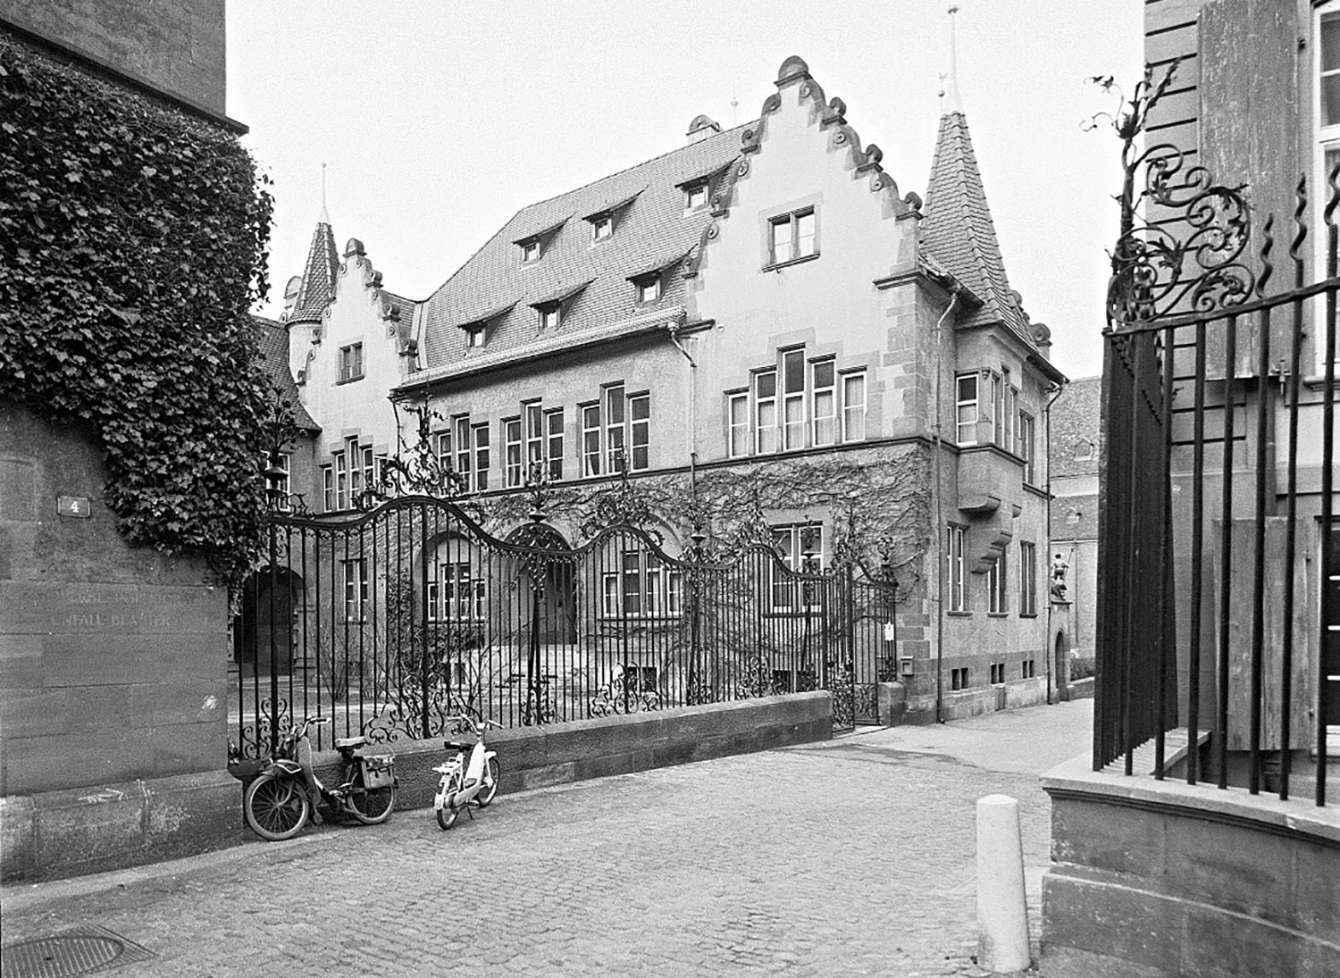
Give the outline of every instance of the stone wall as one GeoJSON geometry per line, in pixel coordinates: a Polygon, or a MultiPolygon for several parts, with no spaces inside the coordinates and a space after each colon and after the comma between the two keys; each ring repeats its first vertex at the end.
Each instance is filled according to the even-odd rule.
{"type": "Polygon", "coordinates": [[[105,0],[0,0],[1,19],[169,94],[221,115],[225,110],[225,13],[223,0],[174,0],[170,3],[110,3],[105,0]]]}

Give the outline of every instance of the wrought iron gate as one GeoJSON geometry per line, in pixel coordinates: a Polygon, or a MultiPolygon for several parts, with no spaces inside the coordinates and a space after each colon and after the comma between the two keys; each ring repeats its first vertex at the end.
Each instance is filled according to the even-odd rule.
{"type": "Polygon", "coordinates": [[[277,511],[269,518],[267,562],[248,582],[237,627],[238,678],[232,722],[243,754],[265,753],[293,719],[320,713],[336,721],[326,737],[361,733],[376,741],[440,736],[449,716],[466,710],[510,726],[557,722],[823,688],[832,691],[835,727],[875,721],[878,641],[872,637],[871,615],[892,613],[879,585],[853,581],[851,573],[792,571],[766,544],[749,545],[725,560],[711,559],[697,533],[683,555],[671,556],[655,533],[631,524],[598,529],[583,545],[571,549],[537,509],[508,539],[497,539],[456,502],[415,494],[391,499],[364,513],[326,519],[277,511]]]}

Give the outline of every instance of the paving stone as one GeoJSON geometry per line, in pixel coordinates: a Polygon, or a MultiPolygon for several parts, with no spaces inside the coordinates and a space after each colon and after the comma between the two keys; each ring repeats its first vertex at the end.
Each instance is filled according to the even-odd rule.
{"type": "MultiPolygon", "coordinates": [[[[313,836],[281,844],[251,843],[231,851],[81,880],[0,889],[6,944],[94,922],[143,945],[157,956],[135,973],[147,976],[228,976],[264,973],[413,975],[426,973],[720,975],[812,975],[981,976],[975,963],[974,814],[977,797],[998,791],[1018,797],[1030,887],[1048,860],[1050,811],[1036,773],[1086,748],[1092,700],[983,716],[938,727],[863,731],[835,740],[505,795],[488,809],[442,833],[429,810],[399,812],[383,826],[323,828],[313,836]]],[[[1037,894],[1030,892],[1029,913],[1034,940],[1039,934],[1037,894]]]]}

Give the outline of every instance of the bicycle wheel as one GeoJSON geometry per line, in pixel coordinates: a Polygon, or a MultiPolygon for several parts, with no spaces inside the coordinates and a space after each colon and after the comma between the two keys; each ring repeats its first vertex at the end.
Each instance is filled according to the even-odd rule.
{"type": "Polygon", "coordinates": [[[270,841],[280,841],[295,836],[305,824],[310,814],[310,805],[305,791],[291,778],[278,778],[272,773],[266,773],[255,779],[248,787],[244,796],[244,817],[250,827],[263,838],[270,841]]]}
{"type": "MultiPolygon", "coordinates": [[[[442,830],[447,830],[454,824],[458,817],[460,809],[451,805],[444,803],[443,807],[436,811],[437,822],[442,830]]],[[[446,789],[446,793],[449,800],[460,787],[459,776],[454,776],[446,789]]]]}
{"type": "Polygon", "coordinates": [[[497,792],[499,784],[499,767],[496,757],[486,758],[486,776],[487,786],[480,791],[475,800],[481,808],[490,804],[497,792]]]}
{"type": "Polygon", "coordinates": [[[394,783],[388,786],[370,789],[363,788],[363,774],[359,769],[351,779],[350,790],[351,813],[356,820],[362,824],[378,824],[387,820],[394,809],[398,789],[394,783]]]}

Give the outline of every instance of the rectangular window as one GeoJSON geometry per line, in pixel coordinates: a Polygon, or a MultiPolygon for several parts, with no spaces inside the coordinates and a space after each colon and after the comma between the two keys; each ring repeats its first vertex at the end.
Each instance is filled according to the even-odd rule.
{"type": "Polygon", "coordinates": [[[538,402],[523,405],[525,424],[526,453],[524,478],[529,481],[533,472],[538,474],[538,467],[542,466],[544,458],[544,439],[543,412],[541,406],[538,402]]]}
{"type": "Polygon", "coordinates": [[[805,448],[805,375],[803,350],[794,350],[782,353],[783,411],[783,425],[784,447],[789,450],[805,448]]]}
{"type": "Polygon", "coordinates": [[[625,615],[638,615],[642,614],[641,552],[624,552],[622,559],[622,610],[625,615]]]}
{"type": "Polygon", "coordinates": [[[685,195],[685,203],[684,208],[686,212],[691,212],[706,206],[708,185],[706,180],[685,185],[684,189],[685,195]]]}
{"type": "Polygon", "coordinates": [[[321,467],[323,488],[323,512],[336,512],[336,499],[333,469],[331,465],[325,465],[321,467]]]}
{"type": "Polygon", "coordinates": [[[1002,444],[1001,433],[1005,395],[1005,385],[1000,376],[993,373],[991,377],[992,400],[991,423],[991,433],[988,441],[991,443],[1002,444]]]}
{"type": "Polygon", "coordinates": [[[627,402],[630,421],[631,455],[631,471],[646,471],[649,467],[649,394],[641,394],[628,397],[627,402]]]}
{"type": "MultiPolygon", "coordinates": [[[[775,526],[771,528],[773,544],[780,562],[788,571],[807,574],[818,574],[824,569],[823,539],[822,524],[811,523],[775,526]]],[[[772,572],[772,611],[777,612],[803,611],[808,606],[812,611],[818,608],[817,599],[805,593],[807,586],[805,582],[792,579],[784,574],[772,572]]]]}
{"type": "Polygon", "coordinates": [[[362,342],[340,347],[339,352],[339,382],[346,382],[359,379],[364,375],[363,367],[362,342]]]}
{"type": "Polygon", "coordinates": [[[775,369],[755,374],[754,380],[755,392],[755,416],[756,452],[762,454],[775,452],[777,448],[777,418],[776,387],[777,375],[775,369]]]}
{"type": "Polygon", "coordinates": [[[958,690],[965,689],[969,687],[968,671],[967,667],[951,669],[951,690],[958,690]]]}
{"type": "Polygon", "coordinates": [[[1003,550],[996,558],[991,565],[987,575],[988,597],[988,612],[994,614],[1004,614],[1008,611],[1007,594],[1007,578],[1006,555],[1003,550]]]}
{"type": "Polygon", "coordinates": [[[1035,419],[1031,414],[1021,411],[1019,414],[1016,453],[1024,460],[1024,483],[1032,485],[1038,485],[1038,476],[1035,455],[1035,419]]]}
{"type": "Polygon", "coordinates": [[[811,389],[812,443],[816,446],[832,445],[837,439],[835,368],[834,360],[817,361],[811,364],[811,389]]]}
{"type": "Polygon", "coordinates": [[[816,254],[816,222],[814,210],[811,208],[771,219],[769,231],[769,265],[781,264],[816,254]]]}
{"type": "Polygon", "coordinates": [[[484,326],[466,329],[467,348],[482,348],[485,344],[486,334],[486,330],[484,326]]]}
{"type": "Polygon", "coordinates": [[[488,489],[488,473],[490,462],[489,454],[490,444],[489,428],[487,424],[477,424],[472,427],[474,454],[474,490],[481,491],[488,489]]]}
{"type": "Polygon", "coordinates": [[[431,622],[437,622],[442,616],[442,609],[440,601],[441,588],[439,584],[440,578],[438,569],[434,568],[433,574],[426,583],[425,599],[428,619],[431,622]]]}
{"type": "Polygon", "coordinates": [[[554,481],[562,480],[563,476],[564,436],[564,412],[562,408],[549,410],[545,414],[547,466],[549,478],[554,481]]]}
{"type": "Polygon", "coordinates": [[[368,582],[366,570],[366,560],[362,558],[342,560],[344,595],[344,621],[349,622],[362,622],[364,613],[368,598],[368,582]]]}
{"type": "Polygon", "coordinates": [[[441,575],[443,583],[443,618],[458,621],[477,621],[484,619],[487,600],[487,581],[482,577],[473,577],[469,562],[450,562],[441,564],[441,575]]]}
{"type": "Polygon", "coordinates": [[[637,303],[649,303],[657,301],[661,298],[661,277],[658,275],[640,280],[636,283],[637,303]]]}
{"type": "Polygon", "coordinates": [[[620,576],[617,571],[605,571],[602,576],[602,614],[606,617],[617,617],[620,613],[619,590],[620,576]]]}
{"type": "Polygon", "coordinates": [[[727,395],[728,439],[728,453],[731,458],[745,457],[749,454],[750,448],[748,392],[740,392],[727,395]]]}
{"type": "Polygon", "coordinates": [[[1021,661],[1021,678],[1026,679],[1035,678],[1035,660],[1031,659],[1021,661]]]}
{"type": "Polygon", "coordinates": [[[504,419],[505,485],[509,487],[517,487],[522,485],[522,453],[521,422],[519,418],[504,419]]]}
{"type": "Polygon", "coordinates": [[[590,218],[593,230],[593,240],[598,241],[605,240],[612,236],[613,226],[613,214],[607,213],[596,215],[590,218]]]}
{"type": "Polygon", "coordinates": [[[976,445],[979,416],[979,377],[976,373],[960,375],[956,379],[956,442],[960,447],[976,445]]]}
{"type": "Polygon", "coordinates": [[[582,468],[584,477],[599,476],[601,469],[601,434],[600,409],[598,404],[587,404],[580,407],[582,419],[582,468]]]}
{"type": "Polygon", "coordinates": [[[357,437],[346,439],[345,456],[348,460],[349,468],[349,479],[350,491],[349,495],[350,505],[355,505],[363,489],[363,481],[362,456],[357,437]]]}
{"type": "Polygon", "coordinates": [[[948,563],[946,593],[949,612],[962,612],[967,610],[966,595],[965,531],[964,527],[951,525],[948,527],[946,551],[948,563]]]}
{"type": "Polygon", "coordinates": [[[532,238],[521,242],[522,258],[523,263],[528,263],[533,262],[539,259],[541,252],[541,247],[539,238],[532,238]]]}
{"type": "Polygon", "coordinates": [[[625,451],[625,403],[624,388],[620,385],[607,388],[605,392],[605,447],[606,471],[610,473],[618,473],[626,470],[628,462],[625,451]]]}
{"type": "Polygon", "coordinates": [[[1018,414],[1018,390],[1008,385],[1008,376],[1002,381],[1003,399],[998,416],[1000,418],[999,445],[1007,451],[1017,453],[1015,422],[1018,414]]]}
{"type": "Polygon", "coordinates": [[[553,303],[538,307],[540,326],[541,330],[550,330],[558,328],[561,324],[562,314],[562,308],[561,303],[553,303]]]}
{"type": "Polygon", "coordinates": [[[1037,576],[1036,545],[1030,542],[1020,542],[1020,584],[1019,615],[1024,616],[1035,616],[1037,612],[1037,576]]]}
{"type": "Polygon", "coordinates": [[[345,453],[341,451],[334,454],[334,460],[336,491],[336,508],[341,511],[349,508],[348,468],[345,453]]]}
{"type": "Polygon", "coordinates": [[[866,394],[866,371],[843,374],[842,394],[843,400],[843,441],[848,442],[863,441],[866,436],[867,399],[866,394]]]}
{"type": "Polygon", "coordinates": [[[455,471],[465,480],[466,489],[470,486],[471,461],[470,440],[470,422],[468,414],[454,418],[456,457],[455,471]]]}
{"type": "Polygon", "coordinates": [[[990,679],[990,684],[1003,684],[1005,681],[1005,664],[1003,663],[994,663],[989,665],[990,679]]]}
{"type": "Polygon", "coordinates": [[[441,432],[436,435],[436,453],[438,465],[444,470],[452,466],[451,436],[449,432],[441,432]]]}
{"type": "Polygon", "coordinates": [[[374,454],[372,446],[364,446],[362,450],[363,476],[363,491],[374,491],[378,485],[376,477],[374,454]]]}

